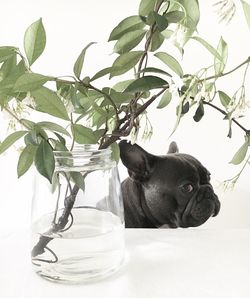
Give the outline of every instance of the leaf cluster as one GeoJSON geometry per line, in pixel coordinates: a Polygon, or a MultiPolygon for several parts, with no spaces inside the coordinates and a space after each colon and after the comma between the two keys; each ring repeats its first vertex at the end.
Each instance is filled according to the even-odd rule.
{"type": "MultiPolygon", "coordinates": [[[[140,122],[143,118],[147,119],[147,109],[153,102],[157,101],[157,109],[164,109],[171,103],[176,103],[176,124],[173,131],[177,128],[183,116],[193,110],[194,121],[199,122],[205,115],[205,105],[213,107],[224,114],[225,120],[229,122],[228,136],[232,138],[232,123],[239,124],[235,116],[245,103],[245,89],[246,69],[242,84],[231,97],[223,90],[217,90],[217,82],[220,77],[230,74],[250,62],[249,58],[233,70],[225,72],[228,55],[228,45],[222,37],[218,42],[217,47],[213,47],[208,41],[196,34],[200,16],[199,2],[195,0],[141,0],[137,15],[127,16],[111,32],[108,39],[113,45],[114,60],[112,65],[100,70],[92,76],[88,76],[84,64],[91,47],[97,45],[93,42],[86,45],[77,58],[72,68],[72,76],[57,77],[33,72],[31,67],[43,52],[46,46],[46,32],[41,18],[29,26],[24,35],[24,54],[16,46],[0,46],[0,109],[8,114],[19,123],[20,129],[8,135],[0,144],[0,155],[21,138],[24,144],[17,166],[18,177],[23,176],[33,163],[41,174],[52,183],[55,166],[54,151],[69,151],[67,143],[76,144],[98,144],[100,149],[111,146],[113,158],[119,161],[119,148],[116,141],[140,129],[140,122]],[[184,49],[187,42],[197,42],[212,55],[214,61],[213,65],[207,65],[196,73],[190,74],[183,69],[180,60],[184,54],[184,49]],[[13,103],[21,105],[25,111],[42,113],[45,117],[45,121],[35,122],[14,110],[13,103]],[[166,49],[171,40],[180,52],[180,57],[175,56],[166,49]],[[100,88],[96,87],[95,82],[105,76],[109,76],[109,84],[100,88]],[[178,80],[182,80],[182,86],[174,89],[178,92],[178,97],[172,92],[178,80]],[[183,34],[181,42],[173,39],[179,31],[183,34]],[[48,121],[47,115],[54,117],[54,121],[48,121]],[[215,105],[216,100],[219,106],[215,105]]],[[[245,159],[249,145],[249,131],[245,128],[245,142],[233,158],[232,163],[239,164],[245,159]]],[[[82,189],[83,181],[74,172],[70,178],[82,189]]],[[[246,19],[249,26],[250,14],[249,5],[242,1],[246,19]]]]}

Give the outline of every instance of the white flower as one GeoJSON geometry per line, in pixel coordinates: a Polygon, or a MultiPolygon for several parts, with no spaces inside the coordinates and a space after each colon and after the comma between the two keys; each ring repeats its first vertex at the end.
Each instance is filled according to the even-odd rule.
{"type": "Polygon", "coordinates": [[[203,97],[202,92],[199,92],[195,95],[194,100],[195,102],[199,103],[202,98],[203,97]]]}
{"type": "Polygon", "coordinates": [[[177,29],[174,32],[171,36],[170,38],[170,42],[171,42],[175,45],[179,46],[181,49],[184,45],[186,40],[187,28],[181,25],[178,25],[177,29]]]}
{"type": "Polygon", "coordinates": [[[26,105],[27,108],[28,107],[35,108],[36,105],[34,99],[31,95],[29,91],[26,96],[22,101],[21,104],[24,110],[26,105]]]}
{"type": "Polygon", "coordinates": [[[68,114],[72,114],[75,110],[75,109],[71,101],[69,100],[68,100],[65,107],[66,107],[66,111],[67,109],[68,114]]]}
{"type": "Polygon", "coordinates": [[[175,77],[173,82],[173,79],[169,84],[169,92],[173,95],[171,96],[175,98],[179,97],[179,91],[184,84],[182,79],[178,77],[175,77]]]}
{"type": "Polygon", "coordinates": [[[222,22],[229,23],[233,17],[236,11],[236,6],[233,0],[221,0],[215,2],[214,5],[216,8],[219,19],[219,22],[222,22]]]}

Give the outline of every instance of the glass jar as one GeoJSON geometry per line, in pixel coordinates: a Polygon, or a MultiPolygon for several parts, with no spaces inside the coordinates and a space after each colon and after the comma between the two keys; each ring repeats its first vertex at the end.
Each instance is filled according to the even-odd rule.
{"type": "Polygon", "coordinates": [[[71,151],[60,151],[54,152],[56,164],[52,184],[39,174],[35,175],[32,211],[32,262],[35,270],[40,276],[53,281],[65,283],[78,283],[103,277],[117,270],[123,262],[125,249],[124,240],[124,215],[120,182],[116,162],[111,159],[111,149],[105,149],[99,150],[95,145],[85,145],[76,147],[71,151]]]}

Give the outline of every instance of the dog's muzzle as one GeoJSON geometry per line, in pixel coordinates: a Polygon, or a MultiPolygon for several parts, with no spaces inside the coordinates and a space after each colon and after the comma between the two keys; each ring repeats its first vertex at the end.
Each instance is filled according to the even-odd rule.
{"type": "Polygon", "coordinates": [[[182,222],[181,227],[195,227],[200,225],[207,221],[211,216],[215,216],[219,213],[220,207],[220,203],[217,196],[214,192],[212,187],[209,183],[201,186],[197,193],[191,199],[188,203],[182,215],[182,222]]]}

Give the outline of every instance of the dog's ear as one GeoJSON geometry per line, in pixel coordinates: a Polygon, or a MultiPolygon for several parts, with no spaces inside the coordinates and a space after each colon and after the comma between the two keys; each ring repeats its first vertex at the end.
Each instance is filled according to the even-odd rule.
{"type": "Polygon", "coordinates": [[[127,167],[130,177],[138,181],[143,181],[147,179],[153,171],[156,157],[154,155],[150,154],[136,144],[131,145],[131,143],[124,140],[119,143],[120,151],[120,156],[123,164],[127,167]]]}
{"type": "Polygon", "coordinates": [[[171,142],[171,144],[170,145],[167,153],[178,153],[179,151],[178,147],[176,143],[177,142],[171,142]]]}

